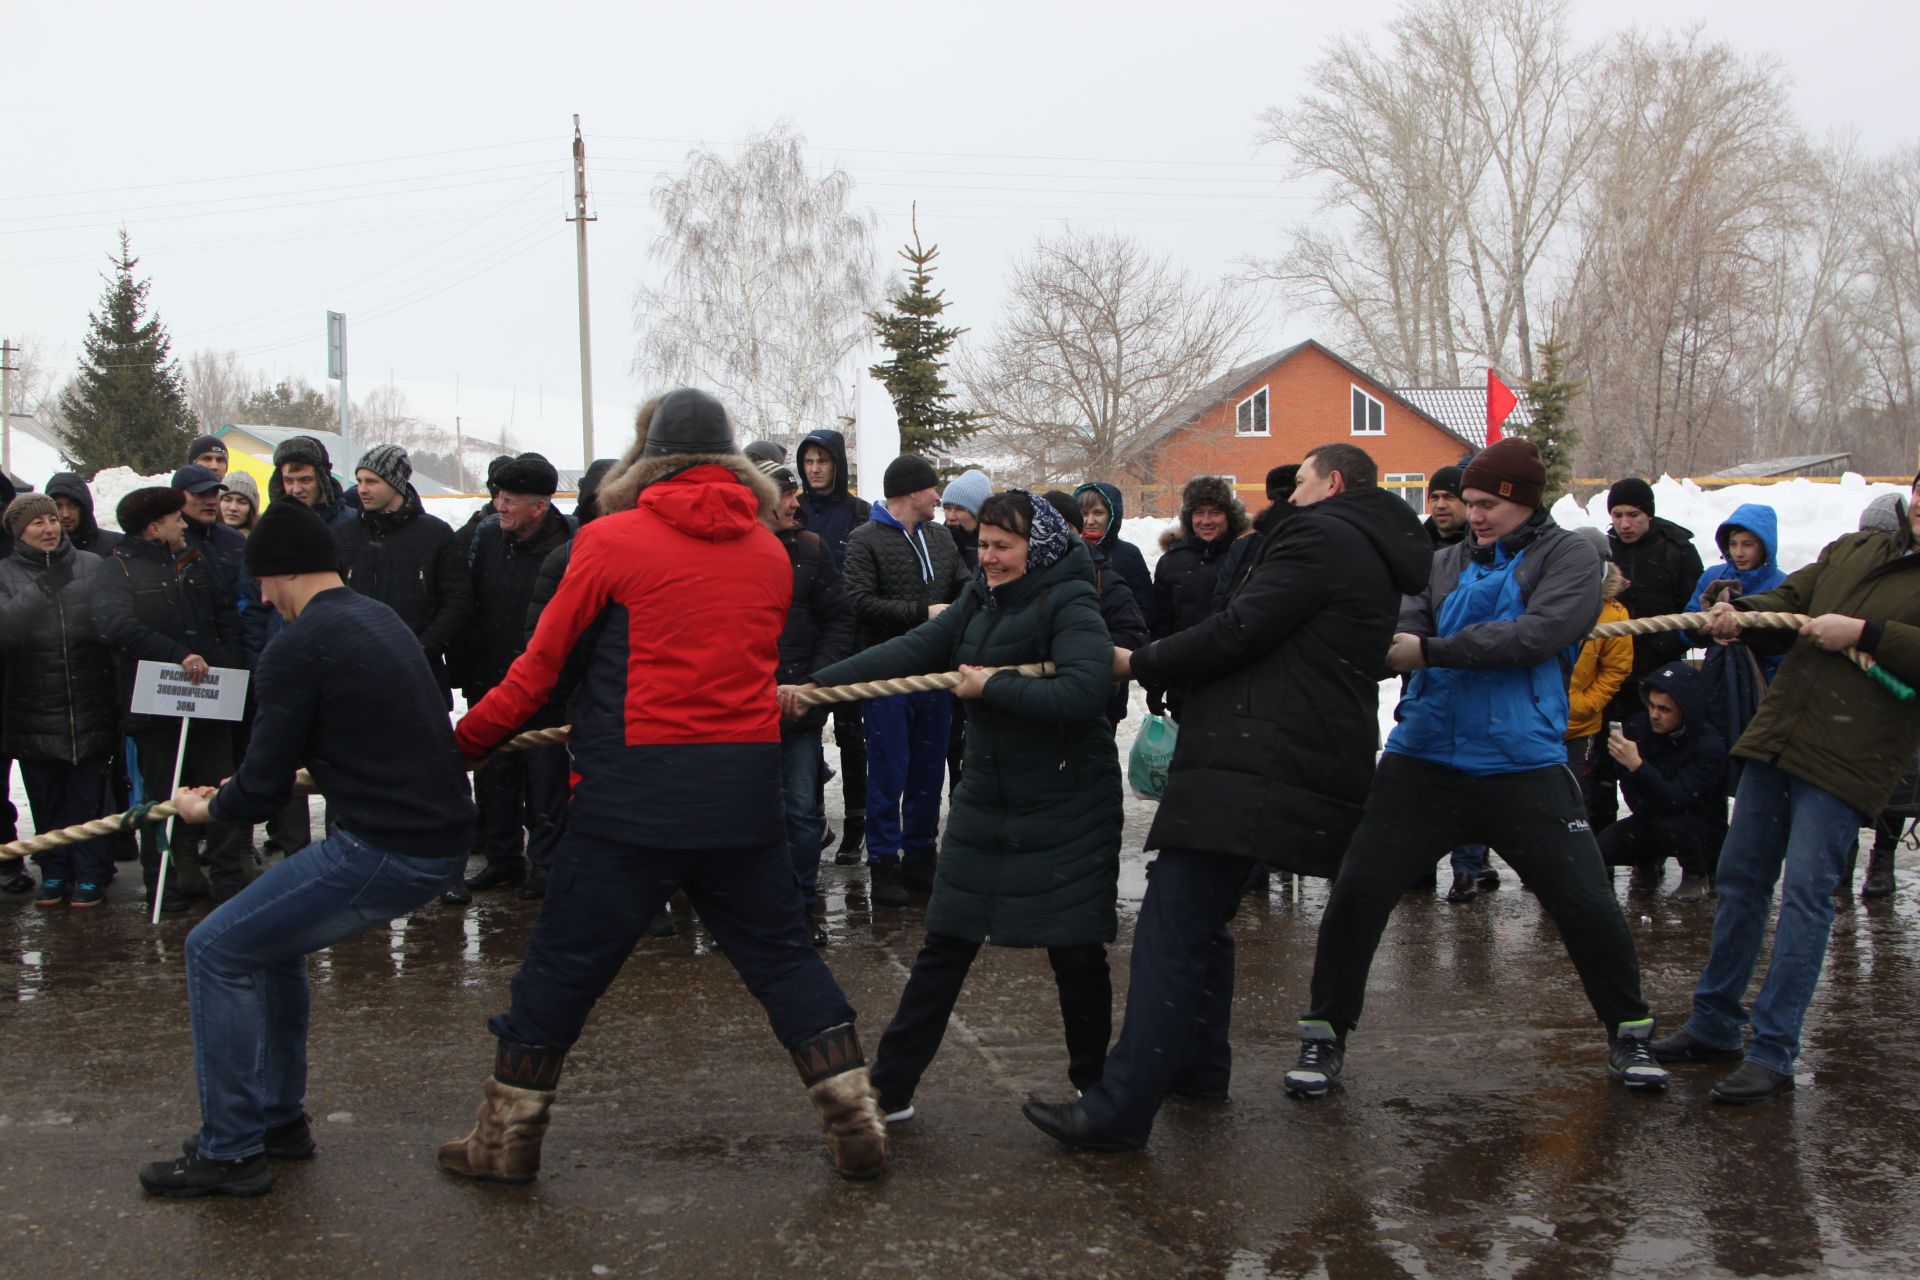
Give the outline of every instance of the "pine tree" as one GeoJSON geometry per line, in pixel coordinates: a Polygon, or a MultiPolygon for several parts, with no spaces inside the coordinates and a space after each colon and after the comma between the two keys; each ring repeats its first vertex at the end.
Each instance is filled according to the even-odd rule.
{"type": "Polygon", "coordinates": [[[171,341],[159,317],[145,312],[150,280],[136,280],[128,233],[120,232],[120,248],[97,313],[91,313],[79,373],[62,391],[63,451],[86,479],[105,467],[126,466],[141,474],[169,473],[185,461],[185,453],[199,426],[189,405],[185,375],[171,352],[171,341]]]}
{"type": "Polygon", "coordinates": [[[1536,345],[1539,358],[1536,377],[1526,381],[1525,388],[1532,410],[1530,424],[1515,429],[1514,434],[1533,442],[1539,450],[1547,473],[1546,500],[1549,505],[1567,491],[1573,474],[1573,452],[1579,441],[1579,430],[1568,423],[1572,401],[1586,386],[1585,380],[1570,380],[1566,377],[1565,358],[1568,342],[1549,339],[1536,345]]]}
{"type": "Polygon", "coordinates": [[[891,297],[888,311],[868,313],[881,344],[894,353],[890,360],[871,367],[870,372],[884,383],[896,406],[902,453],[924,456],[935,453],[951,454],[959,444],[986,424],[984,416],[952,408],[942,358],[965,330],[939,325],[938,318],[949,305],[942,291],[930,291],[933,259],[938,255],[938,246],[922,247],[915,220],[913,243],[899,252],[908,265],[906,290],[891,297]]]}
{"type": "Polygon", "coordinates": [[[240,421],[251,424],[326,431],[334,429],[338,420],[336,401],[303,381],[291,382],[284,380],[271,387],[255,391],[240,406],[240,421]]]}

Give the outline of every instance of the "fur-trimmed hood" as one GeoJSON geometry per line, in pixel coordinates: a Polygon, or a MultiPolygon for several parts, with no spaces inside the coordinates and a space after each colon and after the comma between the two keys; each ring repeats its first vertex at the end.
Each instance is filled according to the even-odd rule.
{"type": "Polygon", "coordinates": [[[758,516],[764,519],[778,504],[778,492],[772,481],[743,454],[679,454],[650,457],[639,457],[645,442],[637,441],[601,484],[596,497],[597,514],[604,516],[633,508],[644,488],[673,475],[699,466],[717,466],[727,469],[754,496],[758,516]]]}

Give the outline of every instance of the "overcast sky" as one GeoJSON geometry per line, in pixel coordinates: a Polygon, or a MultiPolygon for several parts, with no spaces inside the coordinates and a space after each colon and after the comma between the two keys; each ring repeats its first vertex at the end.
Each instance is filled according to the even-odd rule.
{"type": "MultiPolygon", "coordinates": [[[[1283,157],[1253,148],[1255,116],[1299,91],[1305,69],[1335,30],[1381,31],[1394,4],[1002,4],[399,5],[379,4],[11,4],[4,22],[6,128],[0,134],[0,335],[33,342],[62,373],[74,361],[117,227],[126,225],[179,352],[232,347],[256,370],[324,381],[324,311],[349,314],[354,395],[392,376],[420,416],[490,432],[510,418],[515,441],[569,464],[580,454],[574,243],[569,225],[571,113],[588,133],[597,453],[618,453],[641,390],[629,374],[632,296],[656,232],[645,193],[696,144],[728,144],[784,118],[805,134],[819,163],[847,168],[878,215],[883,257],[905,239],[913,199],[961,324],[991,329],[1009,262],[1065,219],[1130,233],[1204,277],[1279,246],[1282,226],[1314,215],[1313,189],[1285,182],[1283,157]]],[[[1910,70],[1920,21],[1906,5],[1830,0],[1816,10],[1785,0],[1582,0],[1575,14],[1579,36],[1703,23],[1708,35],[1785,60],[1801,117],[1814,131],[1853,127],[1876,155],[1913,139],[1919,96],[1910,70]]],[[[1310,324],[1274,310],[1273,345],[1312,334],[1310,324]]]]}

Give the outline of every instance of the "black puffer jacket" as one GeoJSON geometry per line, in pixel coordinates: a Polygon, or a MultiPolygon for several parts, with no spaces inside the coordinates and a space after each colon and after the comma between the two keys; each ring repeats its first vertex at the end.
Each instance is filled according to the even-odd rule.
{"type": "Polygon", "coordinates": [[[1040,679],[1002,672],[988,679],[983,698],[967,702],[964,763],[939,852],[926,923],[928,932],[1008,946],[1074,945],[1113,941],[1122,816],[1119,764],[1105,714],[1113,649],[1095,599],[1090,557],[1077,539],[1063,560],[990,591],[978,574],[959,603],[907,634],[814,674],[824,685],[952,669],[958,664],[1003,665],[1052,660],[1058,674],[1040,679]]]}
{"type": "Polygon", "coordinates": [[[1620,770],[1620,790],[1634,816],[1677,828],[1704,845],[1724,838],[1727,824],[1725,777],[1729,762],[1729,748],[1709,719],[1705,684],[1693,667],[1681,661],[1649,673],[1641,679],[1642,692],[1658,689],[1672,697],[1682,712],[1683,725],[1672,734],[1656,735],[1645,712],[1624,723],[1623,734],[1639,748],[1643,762],[1637,771],[1620,770]]]}
{"type": "Polygon", "coordinates": [[[1158,640],[1198,624],[1213,612],[1215,588],[1238,535],[1233,529],[1210,542],[1199,539],[1183,521],[1183,532],[1168,531],[1162,538],[1163,553],[1155,569],[1155,615],[1152,632],[1158,640]]]}
{"type": "Polygon", "coordinates": [[[848,538],[843,568],[846,592],[855,613],[857,646],[862,650],[908,632],[928,620],[929,605],[954,601],[969,580],[949,531],[935,522],[920,524],[910,536],[884,505],[875,505],[868,520],[855,528],[848,538]],[[919,555],[923,547],[931,567],[931,578],[919,555]]]}
{"type": "MultiPolygon", "coordinates": [[[[465,694],[471,705],[501,681],[526,644],[526,621],[538,576],[550,552],[570,541],[575,531],[574,521],[550,505],[540,524],[523,537],[506,533],[498,523],[480,525],[473,541],[471,581],[475,615],[468,630],[468,669],[464,672],[465,694]]],[[[527,727],[547,727],[546,711],[527,727]]],[[[563,705],[557,699],[548,708],[557,715],[563,705]]]]}
{"type": "Polygon", "coordinates": [[[1252,518],[1252,533],[1234,541],[1216,579],[1212,610],[1224,608],[1227,597],[1244,579],[1250,565],[1258,560],[1257,548],[1264,539],[1271,535],[1272,530],[1299,510],[1286,501],[1271,504],[1252,518]]]}
{"type": "MultiPolygon", "coordinates": [[[[1612,560],[1629,582],[1618,598],[1633,619],[1686,612],[1704,568],[1690,531],[1661,517],[1654,517],[1646,534],[1635,543],[1625,543],[1610,531],[1608,539],[1612,560]]],[[[1633,674],[1610,704],[1608,718],[1624,721],[1639,713],[1641,706],[1637,680],[1646,673],[1683,657],[1695,639],[1687,632],[1673,632],[1635,637],[1633,674]]]]}
{"type": "Polygon", "coordinates": [[[20,542],[0,565],[0,648],[5,649],[4,729],[0,731],[0,752],[15,759],[74,763],[108,756],[118,740],[119,712],[111,650],[95,630],[93,599],[101,563],[98,556],[76,550],[64,535],[56,550],[41,553],[20,542]]]}
{"type": "Polygon", "coordinates": [[[453,530],[446,522],[424,512],[415,488],[408,484],[404,505],[394,512],[359,511],[357,519],[332,527],[343,579],[354,591],[381,601],[393,609],[419,639],[432,667],[445,684],[443,656],[473,616],[472,581],[453,530]]]}
{"type": "MultiPolygon", "coordinates": [[[[830,549],[821,538],[805,529],[782,530],[777,535],[792,561],[794,576],[792,600],[779,642],[778,684],[804,683],[812,678],[811,673],[847,657],[854,651],[854,613],[830,549]]],[[[783,735],[817,730],[826,723],[828,708],[816,707],[797,720],[782,722],[783,735]]]]}
{"type": "Polygon", "coordinates": [[[81,510],[79,526],[68,534],[75,550],[103,557],[121,540],[122,535],[102,529],[97,521],[92,493],[85,482],[74,472],[60,472],[49,478],[45,491],[52,499],[65,498],[75,503],[81,510]]]}
{"type": "Polygon", "coordinates": [[[1144,683],[1186,688],[1186,705],[1166,791],[1147,839],[1147,849],[1197,849],[1256,858],[1281,869],[1332,877],[1364,807],[1378,746],[1377,691],[1403,594],[1424,588],[1434,553],[1410,506],[1386,490],[1364,486],[1302,508],[1253,549],[1248,575],[1218,614],[1133,654],[1133,672],[1144,683]]]}
{"type": "Polygon", "coordinates": [[[166,545],[128,536],[102,562],[94,595],[94,621],[99,634],[114,650],[122,731],[130,732],[168,721],[127,712],[139,660],[179,663],[192,653],[202,656],[211,666],[241,667],[244,659],[234,600],[218,589],[215,568],[199,550],[186,550],[177,557],[166,545]]]}

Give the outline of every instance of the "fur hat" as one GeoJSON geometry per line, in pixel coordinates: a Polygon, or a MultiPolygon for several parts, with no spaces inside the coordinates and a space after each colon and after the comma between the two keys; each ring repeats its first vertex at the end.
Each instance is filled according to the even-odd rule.
{"type": "Polygon", "coordinates": [[[883,478],[883,495],[889,499],[920,492],[938,486],[938,474],[929,462],[912,455],[901,455],[887,465],[883,478]]]}
{"type": "Polygon", "coordinates": [[[490,488],[516,494],[550,497],[558,490],[558,472],[549,461],[537,453],[528,452],[514,458],[490,476],[490,488]]]}
{"type": "Polygon", "coordinates": [[[1534,442],[1517,437],[1506,437],[1476,454],[1464,468],[1461,479],[1462,490],[1474,489],[1523,506],[1538,508],[1543,503],[1547,472],[1534,442]]]}
{"type": "Polygon", "coordinates": [[[246,542],[245,562],[248,573],[255,579],[270,576],[335,571],[339,564],[337,550],[329,527],[305,502],[277,501],[259,518],[246,542]]]}
{"type": "Polygon", "coordinates": [[[288,464],[308,465],[323,473],[331,473],[330,457],[324,445],[313,436],[297,435],[287,439],[276,447],[272,456],[272,462],[276,470],[288,464]]]}
{"type": "Polygon", "coordinates": [[[1179,522],[1184,535],[1192,537],[1192,512],[1200,505],[1211,505],[1219,508],[1227,514],[1229,521],[1228,538],[1237,538],[1250,524],[1243,504],[1226,478],[1213,475],[1203,475],[1190,480],[1183,486],[1179,522]]]}
{"type": "Polygon", "coordinates": [[[185,493],[168,485],[133,489],[121,499],[115,508],[116,521],[128,537],[139,537],[149,525],[169,515],[182,511],[185,504],[185,493]]]}
{"type": "Polygon", "coordinates": [[[38,492],[27,492],[19,495],[9,503],[0,519],[9,535],[17,539],[28,524],[42,515],[57,516],[57,508],[52,498],[38,492]]]}
{"type": "Polygon", "coordinates": [[[1636,477],[1628,477],[1620,480],[1610,487],[1607,498],[1607,508],[1610,512],[1615,508],[1623,505],[1635,508],[1650,517],[1656,514],[1654,492],[1646,480],[1636,477]]]}
{"type": "Polygon", "coordinates": [[[413,471],[407,451],[399,445],[387,444],[375,446],[364,453],[357,466],[356,471],[363,469],[372,472],[397,492],[405,494],[413,471]]]}

